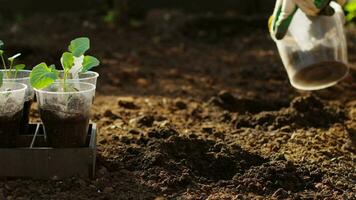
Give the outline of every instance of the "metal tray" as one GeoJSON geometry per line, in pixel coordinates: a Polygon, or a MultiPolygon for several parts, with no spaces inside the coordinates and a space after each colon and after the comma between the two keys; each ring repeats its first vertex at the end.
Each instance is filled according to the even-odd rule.
{"type": "Polygon", "coordinates": [[[12,148],[0,148],[0,177],[5,178],[22,178],[45,179],[61,179],[76,176],[84,178],[94,178],[95,174],[96,152],[96,137],[97,133],[96,124],[90,124],[87,139],[87,146],[78,148],[53,148],[46,146],[44,130],[43,132],[43,124],[30,124],[29,131],[30,134],[24,135],[18,135],[16,141],[16,147],[12,148]]]}

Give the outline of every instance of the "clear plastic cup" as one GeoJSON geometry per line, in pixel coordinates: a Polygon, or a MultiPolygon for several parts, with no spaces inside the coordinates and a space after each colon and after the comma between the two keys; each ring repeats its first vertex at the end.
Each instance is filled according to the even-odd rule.
{"type": "Polygon", "coordinates": [[[4,81],[8,82],[12,82],[21,83],[27,85],[27,90],[26,90],[24,106],[23,113],[23,117],[21,121],[21,133],[22,133],[26,134],[28,130],[29,122],[30,109],[32,104],[34,100],[34,91],[30,83],[30,76],[31,70],[20,70],[16,72],[15,70],[0,70],[4,75],[4,81]]]}
{"type": "Polygon", "coordinates": [[[348,64],[346,38],[344,28],[345,17],[341,6],[334,2],[331,2],[331,6],[336,10],[334,16],[318,16],[316,17],[308,16],[299,9],[295,14],[285,37],[281,40],[275,40],[281,57],[291,83],[295,88],[303,90],[316,90],[326,88],[334,85],[348,74],[349,69],[348,64]]]}
{"type": "Polygon", "coordinates": [[[33,100],[34,96],[34,91],[30,83],[30,76],[31,70],[20,70],[17,72],[14,70],[0,70],[4,75],[4,81],[9,82],[13,82],[22,83],[26,85],[27,85],[26,95],[25,97],[25,101],[28,101],[33,100]]]}
{"type": "Polygon", "coordinates": [[[0,88],[0,147],[9,147],[13,145],[15,140],[16,135],[20,134],[20,125],[22,117],[24,105],[25,97],[25,93],[27,89],[27,85],[21,83],[9,82],[4,82],[0,88]]]}
{"type": "MultiPolygon", "coordinates": [[[[77,79],[73,79],[72,75],[70,73],[69,76],[67,79],[68,82],[73,82],[73,81],[77,82],[81,82],[88,83],[95,85],[97,84],[97,79],[99,76],[100,75],[96,72],[92,71],[88,71],[84,73],[79,73],[79,78],[77,79]]],[[[59,76],[61,78],[63,78],[63,71],[60,71],[59,76]]]]}
{"type": "Polygon", "coordinates": [[[85,146],[89,126],[90,112],[95,92],[95,85],[87,83],[66,83],[66,90],[63,89],[63,83],[57,82],[47,88],[39,90],[35,89],[37,97],[41,119],[44,125],[49,145],[53,147],[59,147],[63,148],[70,147],[80,147],[85,146]]]}

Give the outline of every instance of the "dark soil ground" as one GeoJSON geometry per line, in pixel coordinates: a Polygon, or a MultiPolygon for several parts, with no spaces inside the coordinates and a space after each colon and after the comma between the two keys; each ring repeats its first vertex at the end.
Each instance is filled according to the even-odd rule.
{"type": "MultiPolygon", "coordinates": [[[[151,11],[145,21],[133,21],[130,27],[117,27],[103,23],[93,15],[83,14],[35,15],[13,24],[4,22],[0,36],[7,43],[10,50],[23,52],[23,61],[32,66],[42,61],[59,64],[59,57],[71,39],[80,35],[88,35],[92,40],[91,54],[101,58],[102,64],[97,70],[101,75],[93,108],[93,121],[97,123],[100,130],[98,141],[97,177],[93,180],[73,178],[64,180],[0,180],[0,199],[198,199],[356,199],[355,145],[356,141],[356,71],[352,71],[346,79],[336,86],[318,92],[303,92],[293,89],[290,85],[276,49],[265,28],[265,20],[245,20],[231,16],[203,17],[196,15],[184,15],[178,12],[151,11]]],[[[356,28],[348,27],[348,38],[351,63],[356,63],[356,28]]],[[[31,120],[38,120],[38,113],[35,105],[31,120]]]]}

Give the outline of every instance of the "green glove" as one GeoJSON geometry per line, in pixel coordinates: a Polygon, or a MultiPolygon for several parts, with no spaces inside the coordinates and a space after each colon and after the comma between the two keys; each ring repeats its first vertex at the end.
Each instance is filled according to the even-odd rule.
{"type": "MultiPolygon", "coordinates": [[[[275,38],[279,40],[283,38],[287,32],[289,26],[291,22],[294,15],[298,8],[300,9],[308,15],[312,16],[321,15],[326,15],[330,16],[334,14],[334,10],[330,6],[329,4],[332,0],[276,0],[275,8],[273,14],[269,20],[269,29],[271,34],[273,38],[275,38]]],[[[342,5],[347,1],[345,0],[334,0],[341,5],[342,5]]]]}

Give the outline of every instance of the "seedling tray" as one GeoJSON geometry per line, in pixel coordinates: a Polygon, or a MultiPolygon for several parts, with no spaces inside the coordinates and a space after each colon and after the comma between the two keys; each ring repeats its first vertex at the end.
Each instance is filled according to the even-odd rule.
{"type": "Polygon", "coordinates": [[[0,178],[22,178],[45,179],[61,179],[75,176],[85,178],[93,178],[95,174],[96,150],[96,138],[97,130],[95,124],[90,124],[87,139],[87,144],[85,147],[75,148],[52,148],[48,146],[46,142],[42,124],[30,124],[29,130],[29,134],[17,136],[16,143],[16,147],[12,148],[0,148],[0,178]]]}

